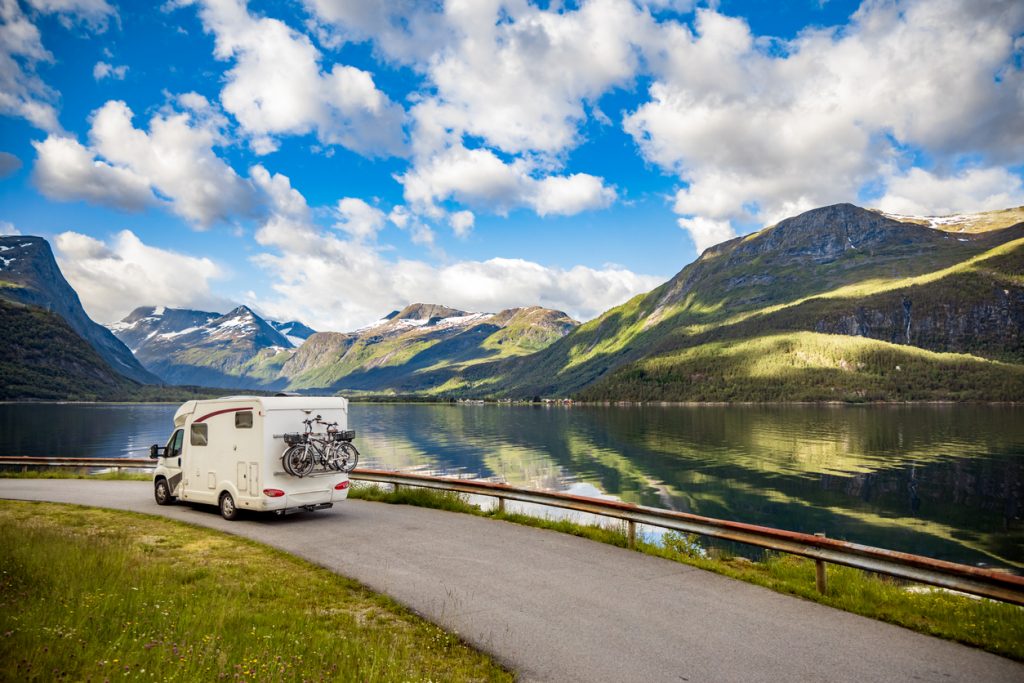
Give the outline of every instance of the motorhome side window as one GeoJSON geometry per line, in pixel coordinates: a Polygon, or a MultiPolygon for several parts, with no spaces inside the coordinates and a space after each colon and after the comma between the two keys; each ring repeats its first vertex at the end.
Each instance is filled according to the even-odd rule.
{"type": "Polygon", "coordinates": [[[199,423],[191,425],[190,440],[190,444],[193,446],[208,446],[208,425],[204,423],[199,423]]]}
{"type": "Polygon", "coordinates": [[[166,457],[176,457],[181,454],[183,442],[183,430],[179,429],[174,432],[168,443],[166,457]]]}
{"type": "Polygon", "coordinates": [[[252,428],[253,424],[253,415],[252,411],[235,412],[235,428],[252,428]]]}

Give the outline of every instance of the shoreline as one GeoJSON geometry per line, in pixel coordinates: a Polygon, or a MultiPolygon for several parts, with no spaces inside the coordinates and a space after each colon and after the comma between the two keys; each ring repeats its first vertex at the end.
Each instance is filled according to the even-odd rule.
{"type": "MultiPolygon", "coordinates": [[[[861,407],[878,406],[1019,406],[1024,405],[1024,401],[944,400],[892,401],[842,401],[838,400],[818,401],[637,401],[629,400],[603,401],[579,401],[571,399],[547,399],[540,402],[493,399],[464,399],[412,400],[406,399],[384,400],[364,400],[346,397],[351,404],[474,406],[484,405],[503,406],[566,407],[715,407],[778,407],[793,406],[861,407]]],[[[50,400],[25,398],[0,400],[0,405],[124,405],[128,406],[145,405],[180,405],[182,401],[167,400],[153,401],[106,401],[50,400]]]]}

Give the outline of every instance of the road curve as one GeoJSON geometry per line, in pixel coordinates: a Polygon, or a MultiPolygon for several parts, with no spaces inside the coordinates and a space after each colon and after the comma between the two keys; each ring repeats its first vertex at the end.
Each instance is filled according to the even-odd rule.
{"type": "Polygon", "coordinates": [[[1024,665],[984,652],[774,592],[680,564],[554,532],[436,510],[349,500],[329,510],[274,519],[222,520],[213,507],[156,506],[148,483],[115,481],[0,479],[0,498],[74,503],[155,514],[251,538],[307,559],[389,595],[495,657],[528,681],[859,681],[1024,681],[1024,665]]]}

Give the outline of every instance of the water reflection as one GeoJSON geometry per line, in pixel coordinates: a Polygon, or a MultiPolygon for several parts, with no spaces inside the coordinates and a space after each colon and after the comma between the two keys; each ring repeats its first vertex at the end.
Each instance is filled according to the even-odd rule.
{"type": "Polygon", "coordinates": [[[1024,435],[1024,410],[1018,407],[964,406],[843,406],[615,407],[538,408],[506,406],[353,406],[352,421],[360,426],[364,450],[377,465],[488,477],[519,485],[562,490],[578,480],[631,502],[807,532],[825,531],[829,536],[963,562],[1024,567],[1024,535],[1021,530],[1024,435]]]}
{"type": "MultiPolygon", "coordinates": [[[[584,485],[635,503],[807,532],[825,532],[832,537],[962,562],[1024,568],[1024,471],[1024,408],[1009,406],[899,406],[557,407],[352,404],[350,418],[366,466],[496,479],[520,486],[558,490],[584,485]]],[[[176,406],[18,405],[0,405],[0,454],[40,456],[141,456],[148,445],[166,439],[176,406]]]]}

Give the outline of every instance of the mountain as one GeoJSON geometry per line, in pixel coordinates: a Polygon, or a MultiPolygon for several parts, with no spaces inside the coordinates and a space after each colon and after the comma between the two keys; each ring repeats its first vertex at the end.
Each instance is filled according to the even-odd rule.
{"type": "Polygon", "coordinates": [[[109,399],[128,393],[139,386],[113,370],[107,362],[60,316],[43,308],[16,303],[0,298],[0,372],[0,400],[31,399],[66,400],[90,400],[109,399]]]}
{"type": "Polygon", "coordinates": [[[296,321],[283,322],[268,320],[267,322],[276,330],[282,334],[294,347],[298,347],[316,331],[300,322],[296,321]]]}
{"type": "Polygon", "coordinates": [[[161,345],[174,338],[206,327],[221,314],[187,309],[177,309],[161,307],[138,307],[122,320],[107,326],[138,358],[140,351],[146,354],[146,349],[151,343],[161,345]]]}
{"type": "Polygon", "coordinates": [[[140,362],[169,383],[238,388],[274,385],[273,368],[276,359],[283,354],[278,363],[283,363],[294,344],[280,332],[246,306],[240,306],[225,314],[161,307],[139,307],[111,327],[112,332],[130,347],[140,362]]]}
{"type": "Polygon", "coordinates": [[[891,216],[845,203],[810,211],[754,233],[712,247],[665,284],[601,315],[527,360],[503,361],[467,369],[446,386],[452,393],[488,393],[511,396],[574,395],[587,400],[798,400],[848,399],[1020,398],[1024,389],[1024,209],[945,218],[891,216]]]}
{"type": "MultiPolygon", "coordinates": [[[[82,307],[77,294],[64,278],[54,258],[48,242],[41,237],[21,236],[0,236],[0,298],[14,303],[41,308],[58,316],[97,353],[102,360],[118,373],[137,382],[148,384],[159,383],[159,379],[143,367],[127,347],[108,330],[90,319],[82,307]]],[[[47,323],[46,329],[52,331],[57,329],[47,323]]]]}
{"type": "Polygon", "coordinates": [[[281,374],[287,377],[291,389],[322,388],[383,392],[415,393],[441,390],[446,382],[464,368],[499,358],[519,357],[533,353],[564,337],[579,324],[562,312],[538,307],[508,309],[497,313],[473,313],[434,304],[417,303],[389,314],[371,325],[350,333],[321,332],[311,336],[281,368],[281,374]]]}
{"type": "Polygon", "coordinates": [[[433,304],[415,304],[393,312],[364,328],[350,333],[316,332],[299,322],[266,321],[244,306],[220,317],[216,313],[144,306],[110,327],[116,335],[131,347],[140,361],[169,382],[210,386],[305,390],[420,391],[436,389],[460,368],[491,359],[522,356],[544,348],[579,325],[563,313],[537,307],[512,309],[496,313],[473,313],[433,304]]]}

